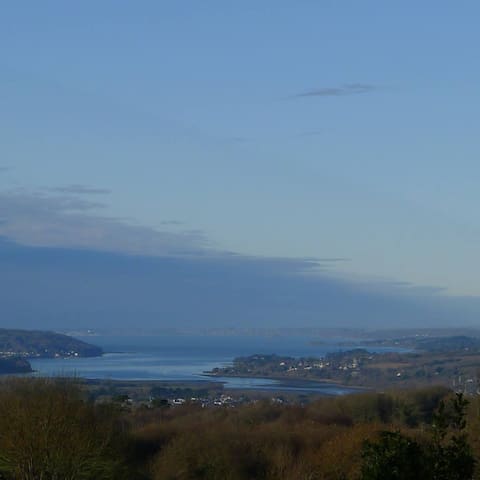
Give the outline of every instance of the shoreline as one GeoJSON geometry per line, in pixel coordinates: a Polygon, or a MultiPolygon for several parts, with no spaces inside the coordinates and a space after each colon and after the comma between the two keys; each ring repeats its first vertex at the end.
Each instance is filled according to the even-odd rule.
{"type": "MultiPolygon", "coordinates": [[[[328,391],[336,388],[346,394],[370,391],[373,389],[366,387],[350,386],[334,382],[327,382],[313,381],[298,379],[289,379],[278,377],[226,376],[223,378],[242,378],[246,379],[271,381],[276,382],[271,384],[245,385],[230,385],[219,376],[213,375],[203,374],[204,379],[192,380],[133,379],[93,378],[57,375],[45,376],[40,377],[55,379],[66,379],[88,387],[104,386],[129,387],[156,387],[161,386],[171,388],[175,387],[179,388],[211,389],[222,390],[226,392],[242,391],[273,392],[297,392],[329,396],[338,394],[332,393],[328,391]]],[[[33,371],[29,373],[15,374],[8,374],[0,376],[0,380],[13,376],[18,377],[18,376],[27,377],[32,376],[38,378],[33,371]]]]}
{"type": "Polygon", "coordinates": [[[336,380],[328,379],[323,380],[317,379],[307,379],[293,378],[281,376],[261,376],[224,374],[220,375],[204,372],[202,375],[208,378],[240,378],[258,380],[270,380],[278,382],[278,386],[302,388],[308,389],[310,387],[336,387],[340,389],[358,391],[370,391],[374,388],[365,386],[346,385],[336,380]]]}

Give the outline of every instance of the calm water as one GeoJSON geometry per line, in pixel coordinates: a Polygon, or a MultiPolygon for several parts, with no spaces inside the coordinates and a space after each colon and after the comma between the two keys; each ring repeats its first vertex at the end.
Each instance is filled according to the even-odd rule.
{"type": "MultiPolygon", "coordinates": [[[[195,381],[209,381],[202,373],[216,367],[230,364],[234,357],[250,355],[258,353],[296,356],[322,356],[329,352],[340,350],[339,342],[330,341],[327,345],[311,345],[312,338],[295,337],[186,336],[161,335],[163,336],[93,336],[77,338],[102,347],[106,353],[102,357],[58,359],[31,359],[32,368],[37,371],[37,375],[63,375],[97,379],[128,380],[195,381]]],[[[279,389],[279,382],[271,379],[246,378],[214,378],[223,381],[228,388],[279,389]]],[[[316,391],[327,394],[347,394],[350,390],[330,385],[307,385],[303,387],[296,385],[282,385],[283,390],[289,389],[299,391],[316,391]]]]}

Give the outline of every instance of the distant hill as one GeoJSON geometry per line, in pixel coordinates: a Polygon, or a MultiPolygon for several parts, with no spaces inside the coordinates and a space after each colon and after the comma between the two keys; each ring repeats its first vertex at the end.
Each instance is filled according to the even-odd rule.
{"type": "Polygon", "coordinates": [[[435,338],[422,338],[417,340],[417,349],[423,350],[429,352],[469,352],[474,353],[480,352],[480,339],[461,335],[456,336],[435,338]]]}
{"type": "Polygon", "coordinates": [[[466,353],[480,353],[480,339],[478,336],[456,335],[452,335],[430,336],[426,334],[422,336],[406,336],[395,338],[391,338],[377,339],[363,342],[364,345],[371,346],[381,346],[402,348],[413,349],[419,351],[433,353],[453,353],[453,352],[465,354],[466,353]]]}
{"type": "Polygon", "coordinates": [[[10,329],[0,329],[0,359],[3,359],[15,356],[26,358],[44,358],[67,357],[89,357],[100,356],[104,353],[101,348],[87,343],[69,336],[47,331],[37,331],[10,329]]]}

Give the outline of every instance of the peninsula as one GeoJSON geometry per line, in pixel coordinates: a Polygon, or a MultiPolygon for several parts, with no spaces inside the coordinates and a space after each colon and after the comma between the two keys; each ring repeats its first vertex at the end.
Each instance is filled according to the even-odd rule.
{"type": "Polygon", "coordinates": [[[265,378],[307,380],[323,382],[332,382],[348,386],[382,389],[396,387],[408,388],[441,385],[452,388],[456,391],[468,394],[475,394],[480,391],[480,378],[478,368],[480,364],[480,339],[475,337],[459,336],[450,337],[402,338],[387,341],[365,342],[363,346],[347,350],[329,353],[320,358],[298,358],[268,354],[260,354],[235,358],[231,365],[213,369],[206,374],[213,377],[243,376],[265,378]],[[374,351],[379,347],[395,347],[406,350],[400,351],[374,351]]]}
{"type": "Polygon", "coordinates": [[[32,371],[30,364],[27,359],[36,358],[55,358],[78,357],[91,357],[100,356],[104,353],[101,348],[87,343],[69,336],[49,331],[36,331],[13,329],[0,329],[0,374],[28,373],[32,371]]]}

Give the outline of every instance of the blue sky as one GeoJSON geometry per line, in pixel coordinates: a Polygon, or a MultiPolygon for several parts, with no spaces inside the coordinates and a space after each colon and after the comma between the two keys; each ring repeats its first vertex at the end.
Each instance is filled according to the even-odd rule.
{"type": "Polygon", "coordinates": [[[243,258],[342,259],[328,264],[330,278],[360,284],[404,284],[448,297],[480,296],[478,245],[480,241],[478,135],[480,69],[476,52],[480,6],[477,2],[291,1],[235,2],[153,1],[13,2],[3,5],[0,20],[0,219],[0,237],[25,246],[79,248],[105,252],[153,256],[204,255],[216,257],[233,253],[243,258]]]}

